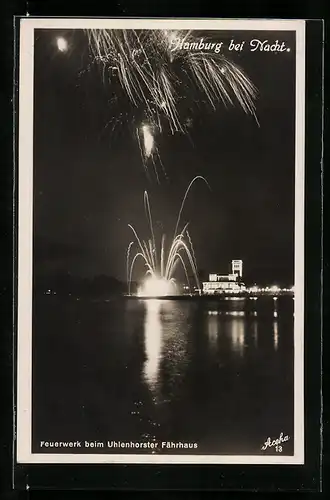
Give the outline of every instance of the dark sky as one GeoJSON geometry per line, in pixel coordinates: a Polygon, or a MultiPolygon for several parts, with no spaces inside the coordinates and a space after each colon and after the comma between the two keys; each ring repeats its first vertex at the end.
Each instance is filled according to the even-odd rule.
{"type": "MultiPolygon", "coordinates": [[[[156,138],[161,158],[168,174],[168,180],[162,178],[161,184],[148,180],[144,172],[134,129],[133,116],[140,120],[139,109],[136,114],[116,83],[110,84],[103,80],[100,66],[91,63],[86,34],[80,31],[37,30],[35,40],[34,189],[35,272],[44,275],[68,272],[82,276],[105,274],[124,280],[126,271],[125,256],[128,243],[133,239],[127,224],[132,223],[145,238],[149,235],[143,207],[143,191],[148,190],[157,229],[169,235],[173,232],[176,218],[185,189],[194,175],[204,175],[211,187],[211,193],[203,182],[194,184],[183,214],[183,222],[190,220],[190,231],[199,268],[209,272],[226,273],[231,258],[243,258],[246,281],[276,283],[293,283],[295,98],[295,51],[294,32],[251,32],[217,33],[216,39],[234,38],[238,41],[245,39],[247,45],[252,38],[285,41],[292,51],[280,53],[244,51],[238,54],[224,52],[246,72],[258,89],[257,112],[260,127],[236,105],[226,109],[221,103],[216,111],[207,106],[183,110],[191,120],[190,136],[171,134],[166,130],[156,138]],[[65,53],[58,52],[55,38],[60,35],[69,40],[69,50],[65,53]],[[121,112],[123,119],[112,132],[113,117],[117,118],[121,112]]],[[[201,96],[194,98],[193,90],[186,100],[195,104],[201,96]]]]}

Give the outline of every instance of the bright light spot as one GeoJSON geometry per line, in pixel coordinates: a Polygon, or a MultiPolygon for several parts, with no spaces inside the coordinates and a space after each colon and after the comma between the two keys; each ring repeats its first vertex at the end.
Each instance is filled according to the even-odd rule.
{"type": "Polygon", "coordinates": [[[244,311],[228,311],[230,312],[226,312],[225,314],[231,316],[244,316],[244,311]]]}
{"type": "Polygon", "coordinates": [[[68,48],[68,44],[66,39],[62,37],[58,37],[57,40],[57,44],[58,50],[62,52],[66,52],[68,48]]]}
{"type": "Polygon", "coordinates": [[[145,155],[146,157],[150,157],[153,151],[154,147],[154,138],[148,125],[143,125],[142,128],[143,139],[145,155]]]}
{"type": "Polygon", "coordinates": [[[146,280],[138,292],[138,296],[143,297],[160,297],[169,295],[173,292],[172,288],[172,284],[170,281],[160,278],[155,277],[151,277],[146,279],[146,280]]]}

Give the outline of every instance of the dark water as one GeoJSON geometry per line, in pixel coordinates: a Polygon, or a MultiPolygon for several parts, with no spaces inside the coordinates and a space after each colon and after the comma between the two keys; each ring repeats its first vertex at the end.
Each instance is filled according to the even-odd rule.
{"type": "MultiPolygon", "coordinates": [[[[267,437],[278,438],[281,432],[291,437],[283,448],[283,454],[293,454],[293,298],[283,297],[274,302],[272,298],[248,299],[244,301],[230,300],[221,302],[193,300],[189,301],[121,300],[100,301],[68,299],[46,296],[35,299],[35,320],[33,338],[33,452],[59,452],[55,449],[40,449],[40,441],[96,441],[105,443],[113,441],[172,442],[197,443],[197,448],[189,449],[189,453],[217,454],[249,454],[276,453],[274,448],[262,452],[261,447],[267,437]]],[[[74,452],[139,453],[137,449],[83,448],[74,452]]],[[[159,453],[174,453],[166,447],[159,453]]],[[[187,450],[176,449],[175,453],[187,453],[187,450]]]]}

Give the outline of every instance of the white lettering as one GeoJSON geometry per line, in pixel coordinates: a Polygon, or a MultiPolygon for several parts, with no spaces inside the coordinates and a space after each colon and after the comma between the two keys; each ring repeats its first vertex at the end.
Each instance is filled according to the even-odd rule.
{"type": "Polygon", "coordinates": [[[286,50],[285,43],[283,42],[280,43],[277,39],[275,43],[271,43],[267,40],[252,39],[250,42],[251,51],[253,52],[257,50],[261,51],[270,52],[282,52],[286,50]]]}
{"type": "Polygon", "coordinates": [[[265,451],[268,448],[274,447],[278,447],[279,444],[286,442],[289,440],[289,436],[287,435],[284,436],[283,432],[282,431],[279,437],[279,438],[272,440],[269,436],[261,448],[261,450],[265,451]]]}

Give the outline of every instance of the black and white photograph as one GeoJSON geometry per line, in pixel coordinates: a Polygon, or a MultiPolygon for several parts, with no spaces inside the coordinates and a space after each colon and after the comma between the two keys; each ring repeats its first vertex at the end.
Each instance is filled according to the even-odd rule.
{"type": "Polygon", "coordinates": [[[305,21],[291,20],[238,20],[22,18],[19,33],[18,226],[17,363],[17,461],[23,463],[304,464],[304,191],[305,21]]]}

